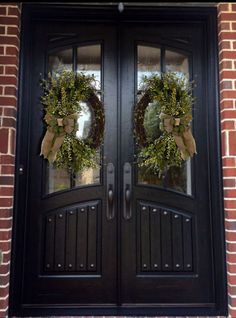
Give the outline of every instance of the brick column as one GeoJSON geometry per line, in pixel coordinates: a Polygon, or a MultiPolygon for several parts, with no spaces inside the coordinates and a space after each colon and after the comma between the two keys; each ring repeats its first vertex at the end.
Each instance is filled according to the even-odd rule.
{"type": "Polygon", "coordinates": [[[221,114],[222,136],[222,150],[223,166],[224,188],[225,221],[226,229],[227,264],[228,276],[229,306],[229,312],[232,317],[236,317],[236,4],[230,3],[220,3],[218,6],[219,55],[220,71],[220,96],[221,114]]]}
{"type": "Polygon", "coordinates": [[[15,151],[16,119],[17,91],[18,58],[19,46],[19,34],[20,12],[17,4],[1,4],[0,7],[0,249],[3,253],[3,263],[0,267],[0,317],[7,317],[9,294],[9,272],[11,245],[12,219],[13,198],[14,186],[14,173],[15,151]]]}

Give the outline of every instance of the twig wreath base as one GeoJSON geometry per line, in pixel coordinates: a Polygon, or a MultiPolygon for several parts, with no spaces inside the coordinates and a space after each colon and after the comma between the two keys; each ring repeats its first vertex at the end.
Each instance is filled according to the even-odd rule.
{"type": "Polygon", "coordinates": [[[97,150],[103,141],[105,118],[103,104],[96,95],[96,91],[91,83],[95,80],[93,76],[87,76],[81,73],[75,74],[72,72],[64,71],[54,79],[49,73],[48,79],[41,82],[44,90],[44,94],[40,100],[45,108],[46,114],[44,119],[47,126],[47,130],[41,145],[41,155],[51,163],[60,168],[65,168],[70,172],[77,172],[85,168],[95,167],[97,164],[97,150]],[[82,110],[81,102],[86,102],[92,111],[92,124],[87,138],[83,139],[79,139],[76,135],[79,126],[77,122],[82,110]]]}
{"type": "Polygon", "coordinates": [[[184,78],[180,78],[174,73],[167,73],[160,76],[156,75],[143,79],[144,93],[135,107],[134,118],[134,122],[135,136],[139,147],[138,152],[138,165],[149,170],[154,174],[162,175],[167,172],[170,167],[181,167],[183,163],[196,153],[196,144],[191,132],[190,124],[192,119],[192,107],[193,103],[192,92],[192,85],[184,78]],[[160,133],[158,138],[152,138],[148,137],[144,124],[145,113],[149,104],[155,102],[158,106],[154,115],[158,120],[160,133]]]}

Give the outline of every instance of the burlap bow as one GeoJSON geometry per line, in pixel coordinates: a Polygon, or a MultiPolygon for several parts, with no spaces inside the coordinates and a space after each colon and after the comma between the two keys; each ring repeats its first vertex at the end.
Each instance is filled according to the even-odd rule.
{"type": "Polygon", "coordinates": [[[185,117],[181,118],[176,118],[166,114],[162,113],[159,116],[162,122],[162,130],[164,130],[169,133],[172,133],[174,140],[179,149],[183,160],[187,160],[189,156],[192,157],[196,152],[197,154],[196,148],[196,144],[190,129],[189,124],[191,120],[191,116],[187,115],[185,117]],[[184,128],[183,132],[176,132],[173,127],[180,126],[183,120],[184,124],[184,128]]]}
{"type": "Polygon", "coordinates": [[[56,159],[57,153],[63,143],[64,139],[66,135],[72,133],[75,127],[75,124],[77,120],[77,114],[72,114],[66,117],[62,118],[57,118],[52,115],[46,114],[44,118],[48,126],[47,130],[42,142],[41,147],[41,151],[40,155],[42,155],[51,163],[53,163],[56,159]],[[62,131],[58,133],[58,132],[55,131],[55,126],[61,127],[62,131]]]}

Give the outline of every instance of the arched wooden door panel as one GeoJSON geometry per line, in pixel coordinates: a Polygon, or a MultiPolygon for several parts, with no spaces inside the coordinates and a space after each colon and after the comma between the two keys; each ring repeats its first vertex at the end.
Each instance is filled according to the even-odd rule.
{"type": "MultiPolygon", "coordinates": [[[[121,123],[123,131],[129,131],[131,137],[133,130],[132,122],[133,106],[139,97],[137,96],[141,73],[147,76],[154,73],[174,71],[180,76],[184,75],[195,81],[197,87],[194,92],[196,100],[193,110],[193,132],[197,142],[198,154],[181,169],[171,168],[164,179],[156,177],[147,173],[143,176],[136,164],[133,164],[133,201],[132,218],[128,221],[122,220],[123,228],[125,232],[123,246],[124,255],[123,260],[123,286],[125,302],[150,303],[153,307],[156,302],[165,304],[174,298],[176,303],[180,303],[184,306],[188,306],[194,299],[199,305],[206,301],[210,305],[214,300],[214,286],[212,255],[213,249],[211,241],[211,225],[210,203],[208,191],[209,183],[207,175],[208,167],[207,160],[209,148],[202,136],[207,136],[207,108],[205,97],[205,85],[203,77],[203,48],[201,44],[201,34],[194,27],[189,30],[185,30],[179,26],[177,30],[167,26],[161,26],[156,28],[147,26],[142,28],[129,26],[129,31],[125,30],[123,34],[126,45],[123,51],[123,57],[127,56],[129,51],[129,59],[124,59],[122,71],[124,87],[127,87],[130,82],[137,85],[130,87],[123,96],[122,104],[126,106],[121,123]]],[[[122,140],[124,146],[122,156],[123,161],[134,162],[135,146],[132,138],[127,138],[127,133],[122,140]]]]}
{"type": "MultiPolygon", "coordinates": [[[[58,40],[58,32],[53,36],[53,29],[60,33],[60,27],[54,23],[42,27],[38,23],[35,28],[35,40],[32,44],[33,53],[31,78],[32,92],[30,96],[29,117],[30,127],[29,144],[30,144],[28,161],[26,167],[30,194],[28,202],[28,220],[26,225],[25,250],[23,259],[25,276],[23,288],[23,303],[28,304],[43,304],[47,306],[56,303],[67,303],[94,304],[98,303],[111,304],[116,302],[116,219],[108,222],[106,214],[106,180],[107,162],[116,162],[116,150],[113,146],[113,140],[117,138],[116,121],[110,128],[109,118],[116,116],[116,103],[114,97],[117,93],[117,87],[114,75],[116,71],[116,59],[110,59],[109,54],[116,55],[115,30],[105,31],[100,25],[98,32],[95,27],[86,28],[86,36],[83,28],[72,28],[71,33],[76,30],[76,37],[66,36],[66,44],[64,38],[58,40]],[[82,171],[80,175],[72,176],[65,171],[54,168],[39,156],[40,150],[40,145],[45,129],[42,119],[44,114],[40,99],[42,92],[39,84],[41,76],[47,76],[48,72],[54,73],[64,69],[79,71],[84,67],[90,67],[87,72],[97,72],[97,83],[100,83],[104,98],[106,121],[106,130],[110,133],[105,135],[103,145],[99,151],[99,156],[101,168],[96,170],[82,171]],[[113,83],[109,80],[113,76],[113,83]]],[[[82,135],[86,132],[86,128],[78,133],[82,135]]],[[[83,127],[85,122],[80,122],[78,127],[83,127]]]]}

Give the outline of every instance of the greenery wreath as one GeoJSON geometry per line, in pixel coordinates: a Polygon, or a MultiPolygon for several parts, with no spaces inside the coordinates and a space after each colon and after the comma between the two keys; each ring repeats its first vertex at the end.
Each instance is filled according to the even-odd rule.
{"type": "Polygon", "coordinates": [[[157,75],[153,75],[149,77],[144,77],[142,84],[142,96],[135,107],[134,116],[134,127],[138,148],[138,163],[139,167],[146,168],[154,174],[161,175],[167,172],[169,168],[174,166],[179,167],[190,157],[196,153],[196,144],[191,132],[192,110],[194,99],[192,96],[193,83],[191,83],[184,77],[172,72],[157,75]],[[149,120],[147,120],[147,114],[146,109],[151,106],[151,113],[149,110],[149,120]],[[149,126],[153,121],[156,124],[154,128],[149,126]]]}
{"type": "Polygon", "coordinates": [[[49,75],[47,79],[42,80],[41,84],[44,91],[41,101],[44,107],[46,113],[43,119],[48,127],[41,144],[41,155],[51,163],[60,168],[65,168],[72,172],[76,172],[80,171],[84,168],[95,167],[97,164],[96,160],[97,154],[97,149],[101,144],[103,139],[105,119],[103,104],[96,95],[96,90],[93,84],[95,80],[94,76],[85,75],[82,73],[75,73],[71,71],[64,71],[56,76],[49,75]],[[78,119],[83,109],[83,101],[89,105],[92,112],[92,122],[90,131],[87,138],[83,139],[77,137],[76,133],[78,129],[78,119]]]}

